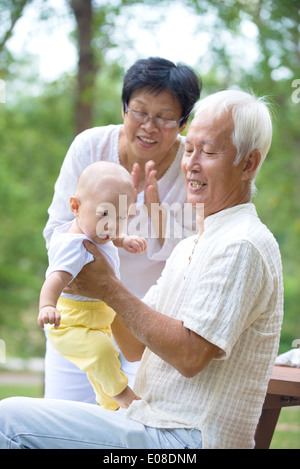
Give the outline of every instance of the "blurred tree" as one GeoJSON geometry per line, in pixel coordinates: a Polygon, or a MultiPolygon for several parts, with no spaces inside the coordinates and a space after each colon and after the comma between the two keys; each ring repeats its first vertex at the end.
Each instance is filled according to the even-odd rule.
{"type": "MultiPolygon", "coordinates": [[[[78,62],[77,85],[75,116],[75,133],[77,134],[92,126],[94,113],[96,76],[103,70],[104,58],[107,51],[117,46],[112,39],[115,26],[115,20],[118,15],[125,14],[125,8],[136,4],[140,4],[140,0],[118,0],[113,2],[109,1],[100,2],[89,0],[70,0],[70,5],[76,19],[77,26],[76,37],[77,35],[78,62]]],[[[157,0],[144,0],[144,5],[154,5],[158,3],[157,0]]],[[[164,0],[160,0],[161,5],[164,0]]]]}
{"type": "Polygon", "coordinates": [[[94,87],[95,79],[99,66],[96,65],[92,48],[92,19],[93,15],[92,4],[92,0],[71,0],[70,4],[75,16],[77,24],[78,48],[79,61],[78,62],[78,78],[76,102],[75,117],[76,133],[79,133],[92,126],[94,87]]]}
{"type": "Polygon", "coordinates": [[[0,52],[2,51],[8,39],[12,36],[15,25],[19,18],[22,16],[25,6],[29,4],[33,0],[0,0],[0,24],[3,29],[1,33],[0,42],[0,52]]]}

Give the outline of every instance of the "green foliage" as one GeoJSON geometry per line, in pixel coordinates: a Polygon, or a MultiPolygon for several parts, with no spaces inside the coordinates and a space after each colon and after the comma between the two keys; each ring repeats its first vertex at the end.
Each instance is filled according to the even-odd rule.
{"type": "Polygon", "coordinates": [[[42,96],[24,98],[13,105],[2,104],[0,118],[0,142],[1,146],[0,175],[0,200],[1,220],[0,255],[0,301],[5,307],[0,309],[0,337],[7,342],[7,352],[36,353],[34,342],[28,338],[22,341],[21,337],[23,333],[25,338],[28,325],[27,315],[31,315],[34,321],[29,323],[36,327],[36,315],[38,295],[43,279],[47,260],[44,241],[42,237],[42,230],[47,218],[47,209],[51,201],[54,183],[67,148],[72,138],[72,111],[66,86],[63,93],[59,85],[51,84],[42,96]],[[14,326],[14,338],[7,340],[10,335],[8,330],[14,326]],[[13,351],[9,348],[14,342],[13,351]]]}
{"type": "MultiPolygon", "coordinates": [[[[300,104],[292,101],[292,80],[300,78],[298,29],[299,21],[299,3],[294,0],[284,2],[267,0],[255,1],[228,0],[224,2],[210,1],[182,0],[183,4],[194,11],[199,19],[199,28],[210,35],[209,52],[198,60],[196,68],[203,78],[203,95],[229,87],[239,87],[270,98],[274,111],[274,132],[272,148],[257,179],[258,193],[254,201],[260,216],[276,237],[282,253],[285,289],[285,312],[280,349],[281,353],[291,348],[292,341],[300,336],[299,323],[300,285],[300,165],[299,152],[300,104]],[[246,22],[251,23],[256,32],[250,43],[245,41],[245,50],[234,46],[245,39],[243,31],[246,22]],[[257,58],[250,66],[247,62],[247,46],[257,48],[257,58]]],[[[52,198],[54,185],[67,150],[74,136],[74,114],[75,78],[66,76],[51,84],[40,83],[31,71],[31,58],[20,63],[4,48],[0,60],[0,76],[14,87],[14,96],[9,103],[0,104],[0,199],[1,221],[0,256],[0,338],[6,341],[8,355],[30,356],[43,354],[43,334],[36,325],[38,298],[47,264],[46,250],[42,232],[47,219],[47,210],[52,198]],[[21,86],[17,76],[22,76],[21,86]]],[[[140,3],[135,1],[117,0],[113,2],[95,2],[93,46],[98,66],[94,112],[94,126],[121,122],[121,92],[124,58],[117,63],[110,63],[105,54],[114,46],[111,35],[120,6],[122,14],[129,14],[131,6],[140,3]]],[[[0,13],[10,3],[0,0],[0,13]]],[[[149,0],[147,4],[156,3],[149,0]]]]}
{"type": "MultiPolygon", "coordinates": [[[[0,309],[0,338],[6,342],[7,355],[31,356],[42,355],[44,351],[43,332],[38,329],[36,321],[39,294],[47,266],[47,256],[42,232],[47,220],[47,211],[53,196],[54,185],[67,150],[74,137],[73,109],[74,81],[73,77],[63,77],[60,81],[45,85],[39,96],[21,95],[15,102],[0,104],[0,142],[1,148],[0,171],[0,200],[1,222],[0,253],[0,303],[6,307],[0,309]]],[[[121,122],[121,106],[120,93],[122,70],[116,65],[106,67],[97,84],[98,99],[95,111],[95,125],[104,125],[110,122],[121,122]]],[[[25,82],[24,89],[28,89],[25,82]]]]}

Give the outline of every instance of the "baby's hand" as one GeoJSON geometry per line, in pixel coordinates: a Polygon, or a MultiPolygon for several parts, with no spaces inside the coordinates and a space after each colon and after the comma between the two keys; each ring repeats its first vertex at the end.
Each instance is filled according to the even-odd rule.
{"type": "Polygon", "coordinates": [[[145,239],[137,236],[125,236],[123,239],[122,246],[125,250],[131,253],[141,254],[142,253],[147,250],[147,243],[145,239]]]}
{"type": "Polygon", "coordinates": [[[42,330],[43,328],[44,330],[44,324],[54,324],[55,329],[59,328],[61,316],[57,309],[51,306],[45,306],[40,309],[37,321],[42,330]]]}

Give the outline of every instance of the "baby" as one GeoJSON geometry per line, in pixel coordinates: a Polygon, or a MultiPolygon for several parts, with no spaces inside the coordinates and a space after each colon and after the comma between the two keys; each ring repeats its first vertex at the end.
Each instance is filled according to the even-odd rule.
{"type": "Polygon", "coordinates": [[[96,393],[97,402],[106,409],[115,410],[120,407],[128,407],[133,400],[138,398],[128,384],[128,379],[121,370],[117,350],[113,342],[110,326],[116,313],[102,301],[67,294],[62,291],[77,275],[86,263],[93,261],[93,256],[84,248],[83,239],[91,240],[109,261],[119,276],[119,260],[117,247],[121,247],[132,253],[142,253],[147,249],[146,241],[142,238],[123,234],[128,216],[129,206],[135,202],[135,191],[131,176],[121,165],[102,161],[92,164],[85,168],[80,176],[74,196],[70,197],[70,208],[75,217],[73,221],[56,228],[52,236],[48,254],[49,258],[49,266],[46,273],[46,279],[41,290],[39,307],[38,324],[42,329],[46,323],[47,333],[54,347],[65,357],[86,373],[96,393]]]}

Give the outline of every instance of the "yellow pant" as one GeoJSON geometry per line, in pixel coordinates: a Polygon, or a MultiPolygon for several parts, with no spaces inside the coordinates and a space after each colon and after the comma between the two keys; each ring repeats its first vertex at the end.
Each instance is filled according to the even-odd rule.
{"type": "Polygon", "coordinates": [[[122,372],[117,350],[113,342],[110,326],[116,313],[103,302],[95,302],[75,301],[60,297],[57,304],[57,308],[61,314],[61,322],[59,328],[55,330],[52,325],[47,325],[47,334],[50,340],[59,353],[77,366],[86,373],[96,393],[97,402],[106,409],[115,410],[119,407],[115,400],[111,397],[120,393],[125,389],[128,383],[128,379],[122,372]]]}

